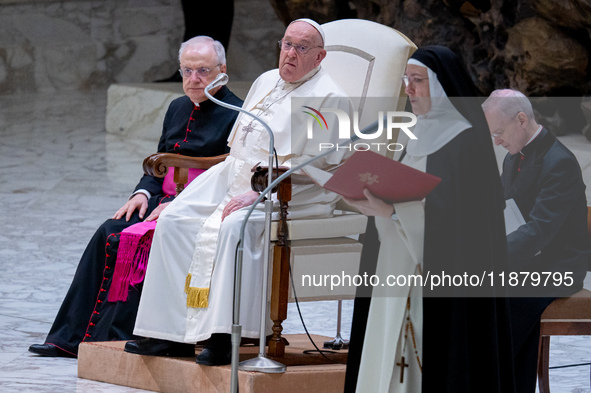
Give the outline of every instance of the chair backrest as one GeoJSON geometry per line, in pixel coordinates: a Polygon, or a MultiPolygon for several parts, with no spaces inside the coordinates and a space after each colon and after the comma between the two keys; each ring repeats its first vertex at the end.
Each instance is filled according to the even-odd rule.
{"type": "MultiPolygon", "coordinates": [[[[400,111],[404,108],[406,97],[401,80],[409,57],[416,50],[416,46],[405,36],[392,28],[370,21],[359,19],[345,19],[327,23],[322,26],[326,36],[325,48],[328,54],[321,65],[353,100],[355,108],[359,113],[359,123],[360,129],[376,121],[378,110],[400,111]]],[[[386,132],[378,142],[386,142],[386,132]]],[[[379,153],[384,153],[386,149],[382,149],[379,153]]]]}

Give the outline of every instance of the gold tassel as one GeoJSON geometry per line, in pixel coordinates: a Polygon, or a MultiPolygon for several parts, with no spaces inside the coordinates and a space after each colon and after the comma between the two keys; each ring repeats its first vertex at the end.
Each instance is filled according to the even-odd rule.
{"type": "Polygon", "coordinates": [[[186,303],[188,307],[195,308],[207,308],[208,306],[209,288],[203,288],[191,287],[190,284],[192,276],[188,274],[186,279],[185,286],[185,292],[187,295],[187,299],[186,303]]]}
{"type": "Polygon", "coordinates": [[[187,295],[187,306],[193,308],[207,308],[208,304],[209,288],[203,288],[189,287],[187,295]]]}
{"type": "Polygon", "coordinates": [[[185,286],[184,291],[187,295],[189,292],[190,284],[192,277],[193,276],[189,273],[186,278],[185,286]]]}

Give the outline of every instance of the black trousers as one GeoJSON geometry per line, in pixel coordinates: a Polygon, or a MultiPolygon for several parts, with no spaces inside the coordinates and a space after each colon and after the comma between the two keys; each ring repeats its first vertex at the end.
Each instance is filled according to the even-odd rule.
{"type": "MultiPolygon", "coordinates": [[[[113,275],[121,231],[126,228],[141,221],[136,211],[128,223],[124,218],[117,220],[110,219],[104,222],[97,230],[84,251],[69,289],[63,301],[45,342],[56,346],[72,354],[77,355],[79,344],[84,341],[102,341],[125,340],[134,338],[133,331],[142,287],[142,283],[130,288],[127,301],[108,302],[107,298],[113,275]]],[[[149,207],[145,217],[157,206],[157,199],[153,197],[149,202],[149,207]]]]}

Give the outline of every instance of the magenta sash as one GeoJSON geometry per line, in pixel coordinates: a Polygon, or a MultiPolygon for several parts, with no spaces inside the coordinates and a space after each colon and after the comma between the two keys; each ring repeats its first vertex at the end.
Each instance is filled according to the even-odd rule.
{"type": "Polygon", "coordinates": [[[129,286],[133,286],[143,281],[147,267],[149,252],[152,241],[152,236],[156,225],[156,221],[144,221],[130,226],[122,231],[121,234],[112,282],[109,290],[108,299],[109,302],[126,301],[128,296],[129,286]]]}
{"type": "MultiPolygon", "coordinates": [[[[165,194],[174,196],[176,193],[176,185],[174,182],[174,169],[172,166],[168,171],[164,178],[162,189],[165,194]]],[[[205,171],[204,169],[198,169],[188,168],[188,180],[187,185],[192,182],[195,178],[205,171]]]]}
{"type": "MultiPolygon", "coordinates": [[[[122,231],[121,234],[112,282],[109,291],[108,298],[108,302],[126,301],[128,297],[129,287],[140,283],[144,280],[154,230],[156,226],[156,221],[144,221],[130,226],[122,231]]],[[[174,168],[169,168],[163,182],[163,192],[168,195],[176,195],[176,185],[174,182],[174,168]]],[[[189,168],[187,185],[206,170],[189,168]]]]}

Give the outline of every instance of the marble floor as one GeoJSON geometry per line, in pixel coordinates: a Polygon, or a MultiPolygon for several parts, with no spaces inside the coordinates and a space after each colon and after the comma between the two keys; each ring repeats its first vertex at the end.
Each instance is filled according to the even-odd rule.
{"type": "MultiPolygon", "coordinates": [[[[31,343],[42,343],[68,287],[83,249],[97,226],[123,203],[139,177],[146,146],[137,145],[105,133],[106,90],[86,93],[72,92],[38,95],[0,96],[0,197],[2,201],[0,219],[0,273],[3,281],[0,287],[0,392],[137,392],[141,391],[77,378],[76,359],[37,357],[26,350],[31,343]]],[[[551,349],[551,365],[556,366],[590,362],[591,354],[591,340],[587,337],[562,337],[553,339],[551,349]]],[[[590,393],[588,365],[552,370],[551,383],[553,393],[590,393]]],[[[301,305],[310,332],[333,336],[336,328],[336,301],[301,305]]],[[[286,333],[303,333],[296,309],[290,305],[288,321],[284,324],[286,333]]],[[[348,338],[352,309],[351,301],[346,301],[343,308],[343,337],[348,338]]]]}

